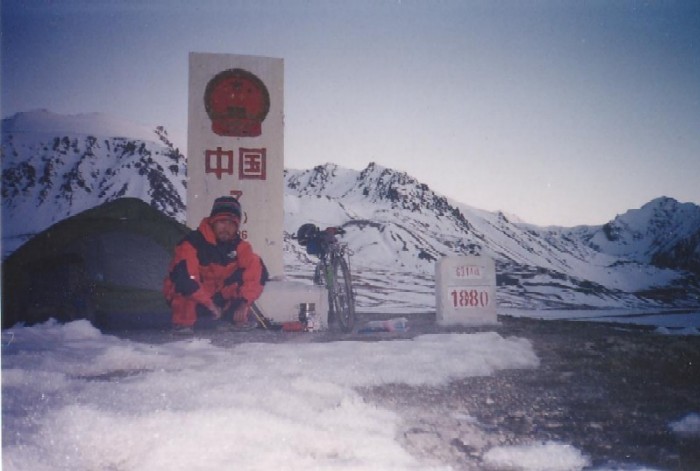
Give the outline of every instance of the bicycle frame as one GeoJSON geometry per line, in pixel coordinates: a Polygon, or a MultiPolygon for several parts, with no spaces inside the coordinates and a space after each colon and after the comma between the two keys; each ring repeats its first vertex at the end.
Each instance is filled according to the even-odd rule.
{"type": "Polygon", "coordinates": [[[350,269],[350,260],[346,253],[347,245],[336,243],[334,247],[330,251],[321,253],[319,263],[323,268],[325,275],[325,280],[327,285],[331,284],[334,280],[334,274],[332,268],[334,258],[342,258],[350,269]]]}
{"type": "Polygon", "coordinates": [[[314,276],[314,283],[325,285],[328,291],[329,309],[329,316],[334,316],[343,331],[350,332],[354,327],[355,318],[354,291],[352,284],[347,244],[339,243],[334,235],[345,233],[341,228],[330,228],[325,231],[318,231],[316,227],[312,235],[308,235],[303,245],[314,243],[315,249],[314,254],[319,257],[314,276]]]}

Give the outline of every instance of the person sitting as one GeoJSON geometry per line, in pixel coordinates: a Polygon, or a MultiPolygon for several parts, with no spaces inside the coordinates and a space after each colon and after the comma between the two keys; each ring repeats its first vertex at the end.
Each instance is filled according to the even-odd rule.
{"type": "Polygon", "coordinates": [[[251,244],[240,237],[239,229],[241,223],[242,207],[235,197],[224,196],[215,200],[209,217],[203,218],[197,229],[190,232],[177,245],[164,282],[163,292],[172,312],[172,323],[174,332],[190,334],[199,316],[208,315],[225,325],[230,325],[240,329],[253,328],[257,325],[249,319],[251,305],[262,293],[268,277],[268,272],[261,258],[254,252],[251,244]]]}

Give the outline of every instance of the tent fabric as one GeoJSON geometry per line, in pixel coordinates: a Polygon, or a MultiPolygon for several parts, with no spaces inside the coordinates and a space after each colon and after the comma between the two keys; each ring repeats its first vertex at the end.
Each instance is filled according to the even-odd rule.
{"type": "Polygon", "coordinates": [[[30,324],[46,321],[50,316],[64,321],[86,317],[99,327],[115,323],[147,325],[162,322],[167,318],[168,309],[161,295],[162,282],[175,246],[190,229],[139,199],[133,198],[120,198],[65,219],[38,234],[10,255],[3,263],[3,288],[2,327],[7,328],[19,322],[30,324]]]}

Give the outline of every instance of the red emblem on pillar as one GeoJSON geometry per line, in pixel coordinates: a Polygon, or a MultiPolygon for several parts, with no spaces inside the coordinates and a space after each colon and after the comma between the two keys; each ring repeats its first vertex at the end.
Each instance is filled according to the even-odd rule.
{"type": "Polygon", "coordinates": [[[261,125],[269,112],[270,104],[270,98],[268,90],[264,83],[255,75],[243,69],[229,69],[214,76],[207,84],[204,97],[205,107],[212,124],[212,131],[219,136],[246,137],[255,137],[261,135],[261,125]]]}

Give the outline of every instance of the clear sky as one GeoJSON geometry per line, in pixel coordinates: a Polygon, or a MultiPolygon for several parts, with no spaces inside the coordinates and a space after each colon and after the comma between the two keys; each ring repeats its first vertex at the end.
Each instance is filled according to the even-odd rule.
{"type": "Polygon", "coordinates": [[[126,0],[2,0],[2,117],[39,108],[65,114],[101,111],[146,125],[164,125],[181,149],[186,151],[188,55],[191,51],[282,57],[285,62],[285,167],[303,169],[328,162],[359,170],[370,162],[407,172],[440,193],[480,209],[501,210],[538,225],[599,224],[662,195],[700,204],[700,2],[574,1],[256,0],[252,1],[126,0]]]}

